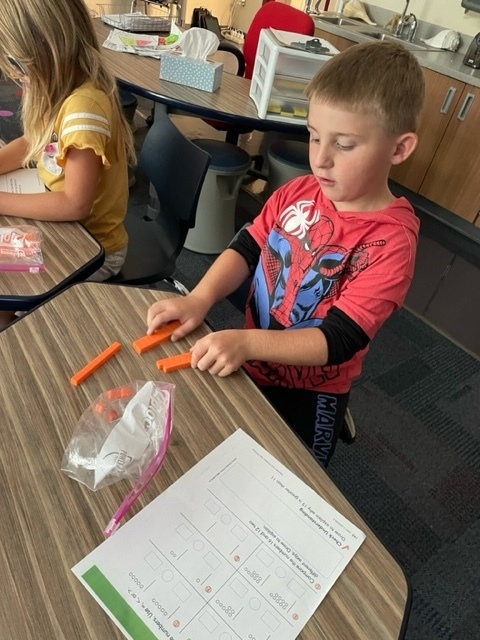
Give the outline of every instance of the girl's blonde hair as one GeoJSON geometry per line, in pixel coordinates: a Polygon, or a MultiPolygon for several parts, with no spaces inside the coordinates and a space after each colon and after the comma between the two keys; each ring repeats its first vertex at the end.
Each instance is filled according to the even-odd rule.
{"type": "Polygon", "coordinates": [[[105,92],[111,98],[114,121],[112,127],[116,133],[119,156],[123,152],[122,145],[127,151],[127,156],[132,160],[135,156],[133,138],[130,128],[124,117],[119,100],[116,82],[104,66],[101,53],[88,10],[83,0],[1,0],[0,19],[0,68],[7,77],[17,80],[21,77],[6,56],[12,56],[26,71],[26,82],[23,87],[22,116],[25,137],[28,144],[28,153],[24,160],[25,166],[32,160],[37,160],[50,140],[55,121],[64,102],[77,88],[87,81],[91,81],[95,87],[105,92]]]}

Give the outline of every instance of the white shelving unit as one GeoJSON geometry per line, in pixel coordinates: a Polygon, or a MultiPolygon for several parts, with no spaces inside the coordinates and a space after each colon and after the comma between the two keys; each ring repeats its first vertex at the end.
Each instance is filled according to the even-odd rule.
{"type": "Polygon", "coordinates": [[[330,51],[330,55],[314,53],[286,46],[292,43],[304,43],[313,39],[311,37],[284,31],[265,29],[261,31],[251,84],[250,95],[256,106],[260,118],[289,122],[293,121],[306,124],[308,112],[308,102],[304,93],[308,84],[320,67],[335,54],[340,52],[327,41],[321,40],[322,45],[326,46],[330,51]]]}

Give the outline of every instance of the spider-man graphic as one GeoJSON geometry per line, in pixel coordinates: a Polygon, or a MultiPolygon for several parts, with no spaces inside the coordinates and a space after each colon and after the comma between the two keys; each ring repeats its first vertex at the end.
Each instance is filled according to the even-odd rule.
{"type": "Polygon", "coordinates": [[[322,324],[323,317],[315,317],[315,312],[321,301],[337,294],[340,279],[344,276],[352,281],[369,263],[368,247],[385,245],[385,241],[381,240],[358,245],[350,249],[337,245],[330,245],[329,241],[333,234],[333,221],[312,207],[313,202],[305,201],[289,207],[281,214],[277,227],[273,229],[268,238],[266,248],[262,253],[262,258],[255,272],[254,296],[252,309],[257,325],[263,328],[318,326],[322,324]]]}
{"type": "MultiPolygon", "coordinates": [[[[331,219],[314,207],[312,201],[300,201],[284,210],[269,235],[254,277],[253,297],[250,303],[250,310],[255,326],[267,329],[314,327],[321,325],[329,304],[324,311],[318,309],[323,300],[334,297],[338,291],[341,279],[346,278],[351,281],[368,266],[370,258],[368,248],[372,246],[384,246],[386,241],[380,240],[356,245],[351,248],[329,243],[334,231],[334,225],[331,219]]],[[[309,384],[321,384],[319,377],[332,379],[338,375],[338,366],[326,367],[320,372],[318,367],[290,367],[269,363],[268,367],[257,361],[253,366],[269,378],[272,384],[287,380],[295,386],[303,386],[299,380],[309,378],[309,384]]]]}

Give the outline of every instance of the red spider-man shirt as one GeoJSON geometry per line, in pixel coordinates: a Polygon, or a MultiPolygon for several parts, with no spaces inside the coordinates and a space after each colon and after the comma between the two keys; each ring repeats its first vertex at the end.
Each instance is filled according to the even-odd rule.
{"type": "MultiPolygon", "coordinates": [[[[316,179],[310,175],[295,179],[274,193],[248,230],[261,249],[260,259],[256,268],[246,314],[246,328],[285,329],[320,327],[328,310],[334,305],[360,326],[370,339],[394,310],[401,306],[412,280],[418,236],[419,221],[406,198],[398,198],[388,207],[378,211],[360,212],[338,211],[324,195],[316,179]]],[[[245,364],[246,368],[259,385],[275,385],[340,393],[348,392],[353,381],[361,372],[362,361],[368,349],[363,349],[343,364],[326,366],[296,366],[254,361],[245,364]]]]}

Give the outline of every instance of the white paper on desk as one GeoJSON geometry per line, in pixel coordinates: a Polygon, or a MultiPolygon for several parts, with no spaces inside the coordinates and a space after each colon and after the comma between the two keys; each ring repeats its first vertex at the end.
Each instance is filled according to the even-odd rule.
{"type": "Polygon", "coordinates": [[[174,640],[249,639],[294,640],[365,539],[365,535],[241,430],[237,431],[72,569],[75,574],[127,637],[134,640],[149,637],[174,640]]]}
{"type": "Polygon", "coordinates": [[[40,193],[45,191],[45,186],[39,176],[37,169],[31,168],[27,168],[25,169],[20,169],[0,175],[0,191],[11,193],[40,193]]]}
{"type": "Polygon", "coordinates": [[[117,29],[110,31],[102,46],[108,49],[120,52],[129,53],[157,58],[160,58],[164,53],[176,48],[181,42],[183,32],[172,22],[170,34],[179,36],[179,38],[175,43],[162,45],[159,42],[158,35],[144,34],[140,34],[117,29]]]}

